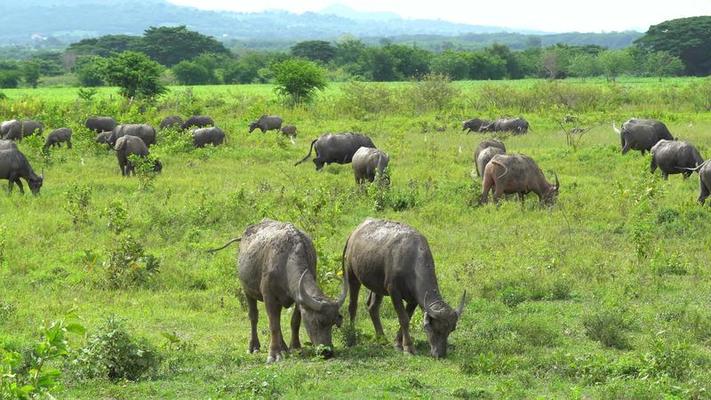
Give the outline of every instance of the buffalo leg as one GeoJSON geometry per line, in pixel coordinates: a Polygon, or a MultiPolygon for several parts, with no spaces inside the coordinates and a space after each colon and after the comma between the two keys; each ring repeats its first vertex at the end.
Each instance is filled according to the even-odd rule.
{"type": "Polygon", "coordinates": [[[500,201],[501,198],[504,197],[504,193],[498,186],[494,188],[493,198],[495,203],[498,205],[500,201]]]}
{"type": "Polygon", "coordinates": [[[258,352],[260,348],[260,345],[257,333],[258,314],[257,301],[256,299],[247,296],[248,309],[248,313],[251,325],[251,338],[249,348],[249,352],[252,353],[258,352]]]}
{"type": "MultiPolygon", "coordinates": [[[[408,321],[410,321],[415,310],[418,304],[415,300],[406,304],[406,311],[408,315],[408,321]]],[[[396,343],[400,344],[399,349],[402,345],[402,330],[399,330],[397,335],[396,338],[396,343]]]]}
{"type": "Polygon", "coordinates": [[[17,178],[15,178],[14,182],[18,187],[20,191],[21,194],[24,194],[24,188],[22,182],[19,177],[17,178]]]}
{"type": "Polygon", "coordinates": [[[67,147],[68,149],[72,149],[72,144],[71,140],[68,140],[67,143],[67,147]]]}
{"type": "Polygon", "coordinates": [[[349,295],[350,297],[348,310],[349,310],[350,323],[353,324],[355,320],[357,314],[358,298],[361,285],[360,281],[357,278],[349,268],[346,273],[348,274],[349,290],[349,295]]]}
{"type": "Polygon", "coordinates": [[[270,363],[283,360],[285,351],[286,351],[282,334],[280,320],[282,307],[275,299],[265,296],[264,301],[269,321],[270,332],[271,336],[270,341],[270,351],[267,359],[267,363],[270,363]]]}
{"type": "Polygon", "coordinates": [[[652,157],[650,163],[650,172],[653,173],[656,171],[657,167],[657,165],[655,161],[654,157],[652,157]]]}
{"type": "Polygon", "coordinates": [[[399,344],[396,337],[395,347],[413,355],[415,351],[409,332],[409,316],[403,304],[403,300],[398,292],[391,292],[391,300],[398,316],[398,318],[402,335],[402,340],[399,344]]]}
{"type": "Polygon", "coordinates": [[[668,174],[666,172],[662,172],[662,176],[664,180],[668,180],[668,174]]]}
{"type": "Polygon", "coordinates": [[[291,320],[291,342],[290,349],[293,350],[301,348],[301,345],[299,337],[299,330],[301,322],[301,315],[300,310],[298,305],[294,305],[294,308],[291,320]]]}
{"type": "Polygon", "coordinates": [[[522,209],[524,208],[525,198],[525,194],[521,192],[519,192],[518,195],[519,201],[520,199],[522,209]]]}
{"type": "Polygon", "coordinates": [[[709,189],[704,183],[702,179],[700,179],[700,192],[698,200],[699,203],[703,206],[707,197],[708,197],[710,193],[709,189]]]}
{"type": "Polygon", "coordinates": [[[484,177],[482,187],[482,192],[479,203],[483,204],[487,203],[489,194],[489,192],[494,184],[493,179],[487,174],[486,173],[486,168],[484,172],[484,177]]]}
{"type": "Polygon", "coordinates": [[[383,299],[383,295],[376,294],[371,291],[368,296],[367,301],[368,310],[375,329],[376,335],[380,337],[384,336],[384,332],[380,318],[380,308],[383,299]]]}

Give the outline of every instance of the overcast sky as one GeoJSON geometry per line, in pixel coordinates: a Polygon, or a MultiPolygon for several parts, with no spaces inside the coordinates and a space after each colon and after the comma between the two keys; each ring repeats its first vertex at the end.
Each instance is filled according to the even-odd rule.
{"type": "Polygon", "coordinates": [[[644,31],[651,25],[669,19],[691,16],[711,15],[711,0],[588,0],[582,1],[572,0],[419,0],[241,0],[168,0],[176,4],[188,5],[204,9],[216,9],[246,12],[255,12],[270,9],[280,9],[300,13],[307,11],[318,11],[335,2],[346,5],[359,11],[384,11],[395,12],[406,18],[440,19],[462,23],[532,29],[553,32],[579,31],[584,32],[617,31],[630,29],[644,31]]]}

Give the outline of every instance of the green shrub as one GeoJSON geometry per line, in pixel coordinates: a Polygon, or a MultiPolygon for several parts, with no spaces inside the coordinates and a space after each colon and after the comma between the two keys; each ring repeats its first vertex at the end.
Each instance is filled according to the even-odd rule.
{"type": "Polygon", "coordinates": [[[71,186],[69,190],[65,192],[65,199],[64,208],[70,215],[72,222],[75,226],[88,223],[89,221],[89,217],[91,194],[92,191],[90,187],[86,185],[80,185],[76,184],[71,186]]]}
{"type": "Polygon", "coordinates": [[[105,274],[105,284],[108,288],[115,289],[123,289],[137,287],[144,287],[148,286],[159,271],[160,264],[159,260],[154,256],[146,253],[142,245],[134,237],[129,234],[116,236],[108,250],[108,259],[104,262],[105,274]]]}
{"type": "Polygon", "coordinates": [[[630,344],[625,332],[629,329],[629,325],[621,313],[616,310],[604,309],[604,310],[589,314],[583,317],[583,325],[585,329],[586,336],[592,340],[598,341],[605,346],[623,350],[630,349],[630,344]]]}

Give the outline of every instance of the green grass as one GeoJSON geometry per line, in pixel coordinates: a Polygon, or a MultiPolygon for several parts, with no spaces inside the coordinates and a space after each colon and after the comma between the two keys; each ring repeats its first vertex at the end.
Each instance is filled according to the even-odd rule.
{"type": "MultiPolygon", "coordinates": [[[[343,103],[340,85],[334,85],[311,107],[285,109],[266,85],[194,87],[192,100],[180,87],[143,114],[117,100],[112,88],[101,89],[92,104],[76,100],[76,88],[4,90],[10,99],[0,103],[3,119],[19,114],[39,115],[50,128],[65,125],[75,128],[75,148],[55,150],[48,161],[41,157],[38,144],[28,139],[20,145],[37,170],[44,169],[46,180],[40,197],[0,194],[0,343],[20,349],[34,342],[41,323],[60,318],[73,307],[90,335],[110,314],[122,317],[129,332],[152,343],[170,360],[150,379],[137,382],[79,381],[65,365],[64,387],[58,398],[350,398],[708,398],[711,379],[711,208],[697,206],[698,180],[648,174],[649,159],[636,153],[619,155],[619,141],[607,122],[629,117],[662,114],[674,135],[694,142],[707,157],[711,149],[711,115],[688,104],[661,110],[662,95],[640,104],[631,101],[605,112],[599,103],[578,115],[601,123],[586,136],[577,152],[567,146],[553,119],[571,110],[477,109],[468,99],[479,98],[485,87],[511,87],[522,93],[542,87],[539,81],[457,84],[463,92],[447,110],[416,113],[399,94],[397,111],[353,116],[343,103]],[[235,248],[209,256],[205,251],[241,234],[246,226],[266,217],[293,222],[310,234],[318,248],[320,279],[328,294],[338,293],[341,250],[349,233],[368,216],[394,219],[413,225],[429,239],[444,297],[452,305],[465,288],[471,296],[457,330],[450,337],[449,358],[437,361],[429,357],[420,309],[413,315],[413,334],[419,354],[407,357],[390,346],[398,328],[395,313],[387,298],[381,310],[388,341],[377,341],[362,300],[357,323],[359,345],[345,348],[341,332],[335,331],[336,359],[319,361],[309,349],[277,365],[265,365],[266,352],[248,356],[249,323],[235,272],[235,248]],[[470,177],[472,152],[483,136],[460,133],[461,117],[503,113],[524,114],[534,129],[526,136],[504,138],[509,151],[531,155],[551,179],[555,170],[563,186],[556,207],[538,208],[536,195],[529,195],[523,208],[515,200],[481,207],[470,206],[482,187],[470,177]],[[150,188],[140,191],[138,178],[121,178],[114,155],[94,145],[80,124],[88,113],[110,113],[123,121],[146,121],[153,124],[174,111],[209,113],[229,135],[226,147],[176,152],[164,138],[154,150],[165,166],[150,188]],[[293,163],[305,155],[311,140],[325,131],[364,131],[391,157],[393,187],[389,197],[406,199],[403,210],[375,211],[375,196],[355,187],[350,166],[330,165],[318,174],[310,162],[294,168],[293,163]],[[115,237],[105,210],[117,201],[127,210],[128,232],[160,260],[160,271],[140,288],[106,289],[104,261],[115,237]],[[247,134],[247,121],[265,112],[277,113],[300,128],[296,146],[272,133],[247,134]],[[79,194],[77,187],[90,187],[86,222],[74,225],[66,206],[69,192],[79,194]],[[187,350],[166,349],[165,332],[175,332],[189,345],[187,350]],[[433,125],[445,126],[444,133],[427,128],[433,125]]],[[[693,79],[623,81],[631,100],[656,90],[671,91],[701,82],[693,79]]],[[[261,303],[259,332],[263,350],[269,340],[266,315],[261,303]]],[[[587,81],[581,87],[608,90],[607,82],[587,81]]],[[[289,311],[283,313],[282,330],[288,334],[289,311]]],[[[72,338],[74,349],[84,345],[84,338],[72,338]]],[[[388,86],[404,89],[409,83],[388,86]]]]}

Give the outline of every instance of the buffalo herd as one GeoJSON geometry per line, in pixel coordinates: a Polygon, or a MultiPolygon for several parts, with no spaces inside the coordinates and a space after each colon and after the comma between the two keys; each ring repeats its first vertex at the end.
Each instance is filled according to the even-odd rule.
{"type": "MultiPolygon", "coordinates": [[[[355,228],[346,240],[342,260],[342,289],[337,299],[328,298],[318,285],[317,252],[310,237],[292,224],[267,219],[246,228],[242,235],[212,252],[225,248],[232,243],[240,242],[237,263],[238,276],[247,301],[251,332],[249,352],[259,351],[257,301],[264,302],[268,320],[270,339],[267,362],[281,361],[288,351],[301,347],[299,332],[302,320],[311,343],[322,349],[321,356],[333,357],[332,330],[344,322],[340,310],[350,293],[348,310],[351,324],[356,318],[359,291],[362,285],[368,290],[367,307],[377,336],[384,336],[379,310],[384,297],[390,297],[400,325],[393,345],[402,352],[415,353],[415,347],[410,331],[410,321],[416,308],[423,310],[423,324],[432,357],[446,357],[448,336],[456,329],[466,303],[466,292],[462,295],[457,308],[452,308],[442,297],[435,272],[434,258],[426,238],[414,228],[399,222],[369,218],[355,228]],[[281,311],[292,306],[290,343],[287,347],[281,328],[281,311]]],[[[150,147],[156,143],[158,132],[170,129],[191,132],[194,147],[217,146],[225,143],[226,135],[209,116],[196,115],[186,119],[172,114],[160,122],[158,131],[149,124],[119,124],[111,117],[99,116],[88,118],[84,126],[96,134],[95,141],[107,145],[116,152],[121,175],[128,176],[135,172],[135,160],[142,158],[150,162],[149,168],[159,173],[163,167],[160,161],[150,157],[150,147]]],[[[554,205],[560,189],[560,183],[556,174],[554,183],[549,182],[541,169],[532,158],[522,154],[510,154],[502,140],[488,139],[479,143],[473,155],[475,172],[482,180],[480,203],[487,203],[490,190],[496,203],[505,195],[517,194],[522,204],[527,193],[534,192],[542,205],[554,205]]],[[[675,139],[663,123],[655,120],[629,119],[619,129],[613,122],[613,129],[620,135],[622,155],[631,150],[651,153],[651,173],[659,168],[665,180],[669,174],[682,174],[686,177],[697,171],[701,177],[699,201],[702,205],[711,192],[711,163],[705,161],[693,144],[675,139]]],[[[379,175],[388,182],[389,155],[376,147],[370,137],[359,133],[325,133],[311,142],[308,154],[294,165],[309,160],[315,150],[314,162],[317,172],[330,163],[343,164],[351,163],[356,183],[374,182],[379,175]]],[[[45,127],[39,121],[11,120],[0,124],[0,179],[9,180],[9,192],[16,184],[24,194],[23,178],[34,195],[38,194],[44,180],[43,175],[37,175],[15,143],[27,136],[41,133],[45,127]]],[[[491,121],[475,118],[463,122],[462,127],[466,132],[507,132],[513,135],[524,135],[531,129],[524,118],[504,118],[491,121]]],[[[281,116],[263,115],[248,125],[249,132],[259,129],[262,133],[277,131],[294,141],[297,130],[294,125],[284,125],[281,116]]],[[[59,127],[47,136],[43,150],[65,143],[71,149],[72,129],[59,127]]]]}

